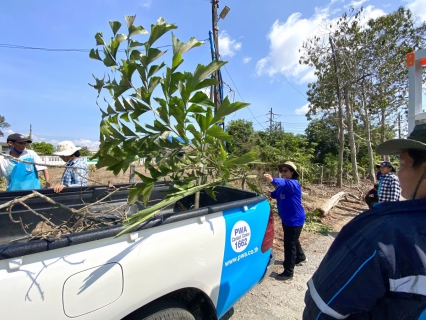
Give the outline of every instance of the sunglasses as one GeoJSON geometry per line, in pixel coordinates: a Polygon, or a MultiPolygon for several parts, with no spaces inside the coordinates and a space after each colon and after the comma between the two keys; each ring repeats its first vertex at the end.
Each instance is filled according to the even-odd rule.
{"type": "Polygon", "coordinates": [[[292,171],[288,169],[284,169],[279,172],[281,173],[285,173],[290,172],[292,171]]]}

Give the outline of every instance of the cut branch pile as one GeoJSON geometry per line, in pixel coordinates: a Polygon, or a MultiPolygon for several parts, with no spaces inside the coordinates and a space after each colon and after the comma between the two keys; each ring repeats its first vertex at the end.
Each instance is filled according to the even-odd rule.
{"type": "Polygon", "coordinates": [[[9,215],[10,220],[14,223],[19,224],[26,235],[25,236],[11,241],[14,242],[22,240],[45,239],[51,241],[65,235],[106,226],[116,225],[126,219],[129,209],[127,202],[117,205],[111,205],[106,200],[113,194],[118,191],[129,187],[117,188],[96,202],[88,204],[79,209],[73,209],[55,201],[45,195],[33,190],[31,194],[25,196],[19,197],[0,205],[0,209],[6,209],[9,215]],[[25,202],[36,197],[40,198],[58,208],[63,212],[67,212],[71,214],[69,219],[65,221],[60,220],[59,218],[55,217],[60,223],[54,223],[51,217],[47,217],[44,213],[38,212],[32,208],[25,202]],[[24,223],[21,217],[15,218],[11,209],[17,204],[23,205],[29,211],[41,219],[34,228],[31,224],[24,223]],[[98,206],[107,209],[100,211],[95,211],[98,206]]]}

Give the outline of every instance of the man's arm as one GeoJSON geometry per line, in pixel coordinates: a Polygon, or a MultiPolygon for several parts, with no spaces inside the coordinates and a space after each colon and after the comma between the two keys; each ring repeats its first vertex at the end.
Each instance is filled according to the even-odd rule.
{"type": "Polygon", "coordinates": [[[380,258],[377,250],[372,247],[358,235],[352,237],[346,232],[342,231],[336,239],[314,275],[308,283],[308,289],[305,296],[305,302],[306,306],[303,315],[303,319],[343,319],[351,315],[370,311],[377,301],[386,294],[386,288],[380,265],[380,258]],[[344,243],[338,241],[345,238],[349,240],[344,243]]]}
{"type": "Polygon", "coordinates": [[[51,186],[50,177],[50,173],[48,169],[46,168],[43,172],[45,183],[45,188],[50,188],[51,186]]]}

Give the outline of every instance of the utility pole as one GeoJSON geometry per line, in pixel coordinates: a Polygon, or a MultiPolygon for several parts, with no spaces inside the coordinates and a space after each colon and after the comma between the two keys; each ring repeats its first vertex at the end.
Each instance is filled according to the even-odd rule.
{"type": "Polygon", "coordinates": [[[32,124],[30,124],[29,138],[31,141],[32,137],[32,124]]]}
{"type": "MultiPolygon", "coordinates": [[[[212,6],[212,28],[214,44],[214,50],[215,60],[219,62],[219,55],[218,34],[219,29],[218,24],[218,18],[217,9],[219,6],[219,0],[211,0],[212,6]]],[[[215,72],[214,78],[219,82],[213,88],[213,101],[215,105],[215,112],[219,109],[221,101],[220,100],[220,94],[219,77],[219,73],[215,72]]]]}

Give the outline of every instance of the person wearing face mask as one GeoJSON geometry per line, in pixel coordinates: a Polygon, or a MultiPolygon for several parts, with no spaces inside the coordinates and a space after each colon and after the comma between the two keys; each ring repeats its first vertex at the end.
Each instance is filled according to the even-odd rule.
{"type": "Polygon", "coordinates": [[[52,155],[57,155],[65,162],[68,168],[65,169],[61,179],[61,183],[53,187],[55,193],[60,193],[64,188],[69,187],[80,187],[87,186],[88,166],[87,162],[86,162],[80,158],[80,147],[76,147],[71,141],[63,141],[57,144],[57,151],[52,155]]]}
{"type": "Polygon", "coordinates": [[[307,261],[306,257],[299,241],[299,238],[306,218],[304,209],[302,205],[302,194],[301,187],[298,181],[299,174],[296,166],[291,160],[277,166],[282,178],[274,178],[269,174],[264,174],[264,178],[272,184],[276,189],[267,195],[276,200],[277,204],[278,213],[282,221],[282,225],[284,233],[284,261],[283,263],[284,271],[276,276],[276,279],[285,281],[293,279],[294,269],[295,265],[300,265],[307,261]]]}
{"type": "Polygon", "coordinates": [[[382,155],[399,155],[400,163],[398,175],[403,197],[408,200],[393,202],[383,202],[351,220],[338,234],[318,268],[308,283],[308,289],[305,296],[305,308],[302,319],[426,319],[426,124],[417,124],[408,138],[390,140],[379,145],[376,151],[382,155]]]}
{"type": "Polygon", "coordinates": [[[46,188],[50,187],[50,175],[46,166],[39,165],[42,161],[35,151],[26,149],[27,142],[31,144],[32,140],[27,138],[23,135],[16,133],[8,135],[7,142],[11,149],[9,153],[10,157],[0,156],[0,176],[5,176],[8,182],[6,190],[8,191],[40,189],[41,187],[38,172],[42,171],[44,175],[46,188]],[[38,163],[37,165],[33,163],[38,163]],[[23,161],[28,163],[21,162],[23,161]]]}

